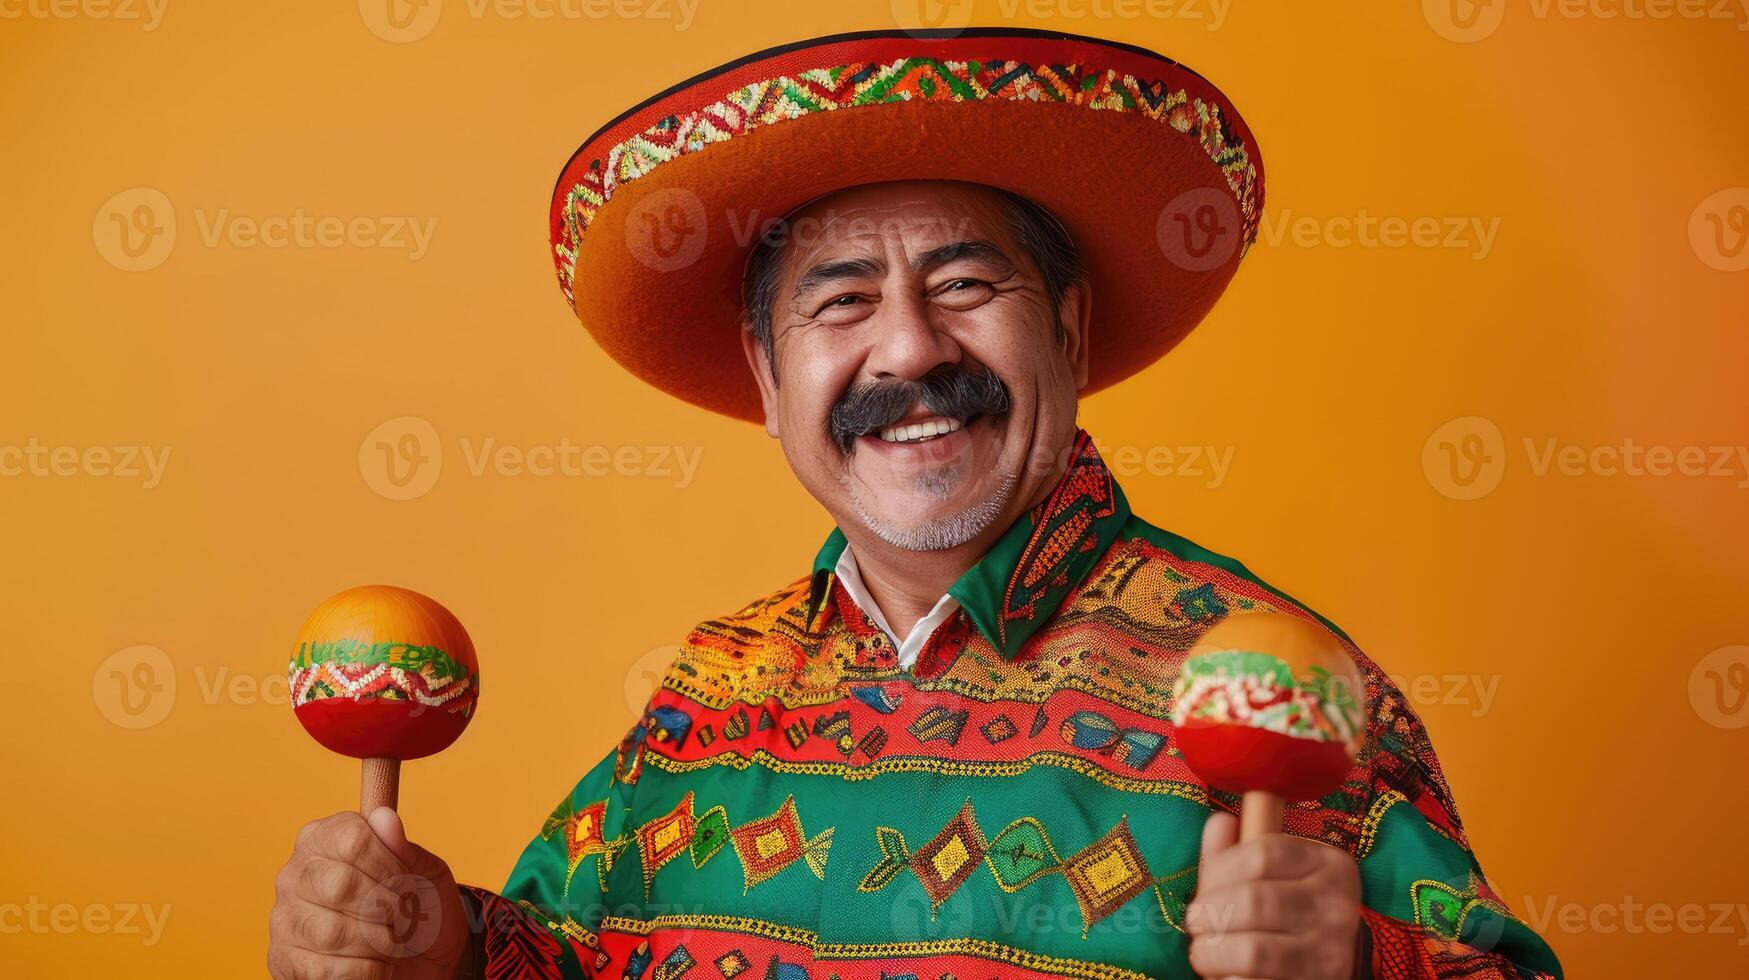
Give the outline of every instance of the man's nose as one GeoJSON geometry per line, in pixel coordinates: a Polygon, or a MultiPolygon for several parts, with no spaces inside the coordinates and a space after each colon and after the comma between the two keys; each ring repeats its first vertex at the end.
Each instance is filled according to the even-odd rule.
{"type": "Polygon", "coordinates": [[[871,347],[865,363],[865,370],[874,377],[891,377],[913,382],[940,368],[958,364],[962,355],[958,343],[947,333],[931,321],[926,297],[910,296],[901,301],[886,300],[868,323],[873,332],[871,347]]]}

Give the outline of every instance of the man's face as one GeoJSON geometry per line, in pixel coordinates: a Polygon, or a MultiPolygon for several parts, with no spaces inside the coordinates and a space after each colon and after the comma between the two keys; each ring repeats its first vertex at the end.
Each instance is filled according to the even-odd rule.
{"type": "Polygon", "coordinates": [[[791,468],[814,497],[847,529],[860,524],[894,546],[915,550],[952,548],[995,535],[1048,493],[1075,431],[1076,393],[1085,382],[1085,290],[1074,287],[1056,309],[1030,256],[1016,241],[1001,197],[977,185],[934,181],[867,185],[819,199],[790,217],[772,310],[774,365],[749,332],[744,341],[761,388],[769,433],[780,439],[791,468]]]}

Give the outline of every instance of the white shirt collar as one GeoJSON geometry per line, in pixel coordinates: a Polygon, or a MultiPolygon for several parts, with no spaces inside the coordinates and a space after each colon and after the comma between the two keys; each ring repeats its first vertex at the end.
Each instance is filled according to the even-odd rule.
{"type": "Polygon", "coordinates": [[[899,666],[903,669],[910,669],[922,649],[936,629],[959,609],[959,602],[949,594],[943,594],[930,611],[918,621],[908,635],[900,638],[889,624],[886,618],[867,590],[852,552],[847,544],[835,566],[835,574],[851,598],[862,611],[895,645],[899,666]]]}

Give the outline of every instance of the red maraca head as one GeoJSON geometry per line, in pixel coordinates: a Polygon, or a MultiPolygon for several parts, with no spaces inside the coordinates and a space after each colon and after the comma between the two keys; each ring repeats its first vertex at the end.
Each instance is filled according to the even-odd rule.
{"type": "Polygon", "coordinates": [[[470,637],[455,616],[435,601],[414,591],[388,586],[362,586],[339,593],[322,603],[303,626],[289,667],[292,702],[296,716],[312,737],[329,750],[357,758],[415,759],[439,752],[455,741],[471,719],[479,693],[478,663],[470,637]]]}
{"type": "Polygon", "coordinates": [[[1187,655],[1174,688],[1173,718],[1179,748],[1190,767],[1212,787],[1230,792],[1267,791],[1291,801],[1315,800],[1340,788],[1364,739],[1364,693],[1353,661],[1336,637],[1317,623],[1285,614],[1255,613],[1233,616],[1208,631],[1187,655]]]}

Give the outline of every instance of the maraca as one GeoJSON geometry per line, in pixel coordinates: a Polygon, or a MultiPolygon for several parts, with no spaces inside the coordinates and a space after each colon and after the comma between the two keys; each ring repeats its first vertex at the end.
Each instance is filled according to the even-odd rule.
{"type": "Polygon", "coordinates": [[[302,626],[290,665],[291,700],[297,717],[309,734],[328,750],[363,760],[360,813],[368,814],[380,806],[396,807],[400,762],[435,754],[452,744],[470,721],[479,695],[478,663],[470,637],[455,616],[434,600],[413,591],[390,586],[363,586],[344,591],[325,600],[302,626]]]}
{"type": "Polygon", "coordinates": [[[1340,788],[1364,737],[1363,691],[1355,664],[1336,637],[1314,622],[1282,613],[1255,613],[1235,615],[1208,631],[1188,653],[1174,687],[1173,719],[1180,749],[1187,763],[1210,787],[1242,794],[1241,839],[1280,831],[1285,802],[1317,799],[1340,788]]]}

